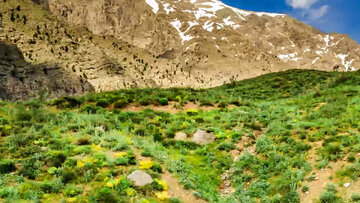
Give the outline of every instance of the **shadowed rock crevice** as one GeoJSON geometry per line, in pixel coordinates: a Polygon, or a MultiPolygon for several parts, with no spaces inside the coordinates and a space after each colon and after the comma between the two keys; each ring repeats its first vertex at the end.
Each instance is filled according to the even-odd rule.
{"type": "Polygon", "coordinates": [[[47,91],[51,93],[51,97],[56,97],[60,96],[81,94],[87,92],[94,91],[94,88],[86,81],[73,74],[65,72],[65,71],[55,64],[41,64],[35,65],[27,63],[16,45],[4,41],[0,41],[0,99],[5,100],[11,100],[26,99],[37,94],[41,91],[47,91]]]}

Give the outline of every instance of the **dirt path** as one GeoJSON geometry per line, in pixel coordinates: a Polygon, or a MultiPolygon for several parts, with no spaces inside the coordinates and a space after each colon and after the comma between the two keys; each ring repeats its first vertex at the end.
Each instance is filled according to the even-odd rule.
{"type": "MultiPolygon", "coordinates": [[[[181,200],[181,202],[188,203],[206,203],[207,201],[200,199],[196,198],[192,193],[194,192],[191,190],[186,190],[183,185],[179,183],[177,178],[170,173],[166,169],[162,175],[162,180],[163,180],[167,183],[168,187],[168,193],[170,197],[175,197],[181,200]]],[[[136,158],[140,161],[146,161],[151,160],[151,158],[142,156],[137,149],[133,148],[136,158]]],[[[163,166],[163,169],[167,168],[163,166]]]]}
{"type": "Polygon", "coordinates": [[[308,177],[312,174],[314,174],[315,178],[315,180],[309,181],[304,181],[303,185],[307,185],[309,188],[309,192],[305,193],[301,191],[301,186],[298,190],[300,196],[301,202],[308,203],[317,203],[321,193],[325,188],[327,184],[327,183],[331,182],[336,184],[336,172],[342,168],[346,165],[346,161],[340,160],[336,162],[332,162],[328,165],[332,167],[327,167],[323,169],[317,169],[315,168],[316,160],[317,155],[316,154],[317,150],[322,147],[322,141],[312,143],[314,147],[309,151],[309,154],[307,158],[313,169],[309,176],[308,177]],[[332,177],[332,179],[329,178],[332,177]]]}
{"type": "MultiPolygon", "coordinates": [[[[185,112],[191,109],[208,111],[217,109],[221,109],[219,107],[213,106],[201,106],[197,104],[190,102],[185,105],[178,108],[175,108],[176,104],[177,106],[179,104],[176,102],[169,102],[169,104],[165,106],[158,105],[154,105],[144,106],[134,104],[130,104],[124,108],[121,109],[124,111],[139,112],[145,109],[149,108],[155,111],[161,111],[165,112],[174,113],[185,112]]],[[[233,108],[236,106],[232,105],[231,105],[227,107],[229,108],[233,108]]]]}
{"type": "Polygon", "coordinates": [[[168,193],[171,197],[175,197],[179,198],[182,202],[187,203],[206,203],[206,201],[201,199],[198,199],[193,195],[191,190],[185,190],[182,185],[178,182],[177,178],[173,177],[168,171],[165,171],[162,176],[162,179],[166,181],[168,185],[168,193]]]}

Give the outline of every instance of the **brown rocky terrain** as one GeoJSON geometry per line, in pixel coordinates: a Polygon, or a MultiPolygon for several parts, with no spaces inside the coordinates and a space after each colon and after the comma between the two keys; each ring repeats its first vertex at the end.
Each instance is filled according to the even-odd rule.
{"type": "MultiPolygon", "coordinates": [[[[351,71],[360,68],[360,46],[348,36],[339,34],[325,34],[286,15],[245,11],[230,7],[217,0],[63,0],[37,0],[33,2],[29,0],[9,0],[0,2],[0,11],[3,23],[0,29],[0,40],[15,44],[23,54],[26,62],[34,65],[43,64],[54,64],[66,75],[72,75],[84,83],[89,83],[95,91],[113,90],[132,87],[212,87],[234,80],[245,79],[267,73],[297,68],[304,69],[351,71]]],[[[78,85],[74,89],[75,94],[89,90],[78,85]]]]}

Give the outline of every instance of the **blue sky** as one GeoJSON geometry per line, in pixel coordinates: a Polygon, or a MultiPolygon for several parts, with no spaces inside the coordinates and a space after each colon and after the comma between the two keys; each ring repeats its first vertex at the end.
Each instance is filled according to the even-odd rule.
{"type": "Polygon", "coordinates": [[[226,4],[246,10],[282,13],[287,14],[319,29],[324,32],[330,33],[332,32],[348,34],[350,36],[360,44],[360,0],[221,0],[226,4]]]}

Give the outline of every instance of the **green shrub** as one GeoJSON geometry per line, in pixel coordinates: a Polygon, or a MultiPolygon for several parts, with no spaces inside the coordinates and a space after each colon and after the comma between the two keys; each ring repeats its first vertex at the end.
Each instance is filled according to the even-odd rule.
{"type": "Polygon", "coordinates": [[[226,108],[228,105],[228,103],[226,102],[220,102],[218,105],[219,108],[226,108]]]}
{"type": "Polygon", "coordinates": [[[356,161],[356,157],[354,155],[350,155],[347,157],[347,161],[351,163],[355,162],[356,161]]]}
{"type": "Polygon", "coordinates": [[[158,132],[157,132],[153,134],[153,139],[156,143],[158,141],[162,141],[164,139],[162,134],[158,132]]]}
{"type": "Polygon", "coordinates": [[[86,105],[80,108],[80,112],[83,113],[94,114],[98,111],[99,107],[89,104],[86,105]]]}
{"type": "Polygon", "coordinates": [[[269,151],[272,145],[272,143],[269,137],[265,135],[261,136],[256,142],[256,153],[263,153],[269,151]]]}
{"type": "Polygon", "coordinates": [[[143,106],[147,106],[151,104],[152,103],[150,99],[151,98],[145,97],[143,97],[143,98],[139,100],[139,104],[143,106]]]}
{"type": "Polygon", "coordinates": [[[5,159],[1,159],[0,162],[0,174],[9,173],[15,171],[16,169],[15,165],[13,160],[5,159]]]}
{"type": "Polygon", "coordinates": [[[63,152],[59,151],[52,151],[47,154],[47,158],[46,159],[49,166],[54,167],[61,167],[62,165],[65,161],[67,157],[63,152]]]}
{"type": "Polygon", "coordinates": [[[26,159],[22,161],[22,166],[19,172],[19,175],[23,175],[23,176],[28,178],[31,179],[35,179],[40,173],[41,175],[41,168],[43,164],[42,162],[32,159],[26,159]]]}
{"type": "Polygon", "coordinates": [[[219,144],[217,148],[220,150],[224,150],[228,152],[235,149],[235,145],[231,143],[225,142],[223,142],[219,144]]]}
{"type": "Polygon", "coordinates": [[[166,98],[160,98],[159,100],[159,104],[163,106],[167,106],[168,104],[168,99],[166,98]]]}
{"type": "Polygon", "coordinates": [[[109,102],[105,99],[101,99],[96,103],[96,107],[97,106],[104,108],[108,107],[109,106],[109,102]]]}
{"type": "Polygon", "coordinates": [[[360,194],[356,193],[353,193],[351,196],[351,200],[354,202],[360,202],[360,194]]]}
{"type": "Polygon", "coordinates": [[[88,136],[81,136],[83,137],[79,137],[76,141],[76,145],[88,145],[92,142],[90,142],[90,137],[88,136]]]}
{"type": "Polygon", "coordinates": [[[167,201],[170,203],[181,203],[181,202],[178,198],[174,197],[172,198],[171,198],[167,201]]]}
{"type": "Polygon", "coordinates": [[[309,191],[309,187],[306,185],[305,184],[302,188],[302,192],[304,192],[304,193],[309,191]]]}
{"type": "Polygon", "coordinates": [[[333,183],[329,183],[326,185],[326,189],[325,191],[321,193],[320,198],[320,202],[323,203],[338,203],[342,202],[342,200],[341,198],[337,196],[337,192],[336,187],[333,183]]]}
{"type": "Polygon", "coordinates": [[[119,198],[115,195],[111,189],[107,188],[100,188],[96,193],[95,198],[97,202],[106,203],[115,203],[119,202],[119,198]]]}
{"type": "Polygon", "coordinates": [[[75,167],[77,163],[77,159],[72,158],[68,157],[64,163],[64,166],[70,168],[71,168],[75,167]]]}
{"type": "Polygon", "coordinates": [[[67,168],[65,168],[62,172],[61,179],[64,184],[66,184],[73,181],[73,180],[77,179],[77,175],[74,170],[67,168]]]}
{"type": "Polygon", "coordinates": [[[151,168],[151,170],[155,171],[153,172],[163,173],[163,171],[162,167],[159,163],[155,162],[154,163],[154,164],[151,168]]]}
{"type": "Polygon", "coordinates": [[[117,157],[114,162],[115,165],[123,165],[124,166],[129,164],[129,158],[125,157],[117,157]]]}
{"type": "Polygon", "coordinates": [[[153,155],[151,151],[147,149],[145,149],[145,150],[141,152],[141,156],[148,157],[153,157],[153,155]]]}
{"type": "Polygon", "coordinates": [[[121,99],[117,101],[114,103],[114,108],[122,108],[126,107],[126,106],[128,103],[128,101],[124,99],[121,99]]]}
{"type": "Polygon", "coordinates": [[[84,190],[73,185],[70,185],[66,186],[66,187],[63,192],[65,196],[72,197],[76,196],[82,193],[83,191],[84,190]]]}
{"type": "Polygon", "coordinates": [[[213,102],[212,104],[211,100],[206,99],[202,99],[200,102],[200,106],[213,106],[213,102]]]}

